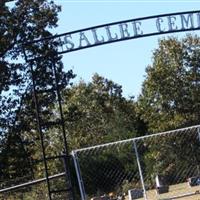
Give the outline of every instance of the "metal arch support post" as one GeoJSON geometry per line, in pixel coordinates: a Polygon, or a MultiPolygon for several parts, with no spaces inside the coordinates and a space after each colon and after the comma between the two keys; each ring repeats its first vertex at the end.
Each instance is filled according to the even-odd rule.
{"type": "Polygon", "coordinates": [[[61,122],[62,130],[62,134],[64,142],[64,158],[63,156],[64,165],[66,176],[66,184],[68,181],[72,190],[72,197],[74,200],[74,192],[72,186],[71,176],[70,169],[69,164],[70,166],[69,153],[67,139],[65,127],[65,121],[63,113],[63,109],[61,101],[62,101],[61,94],[59,88],[59,78],[58,80],[56,65],[55,60],[50,60],[52,61],[54,77],[55,77],[55,83],[56,87],[57,97],[59,108],[60,117],[62,124],[61,122]]]}
{"type": "Polygon", "coordinates": [[[81,174],[80,168],[76,152],[74,151],[72,151],[72,156],[74,163],[75,169],[77,176],[79,187],[81,196],[81,200],[86,200],[86,196],[83,180],[81,174]]]}
{"type": "Polygon", "coordinates": [[[139,156],[136,144],[135,140],[134,139],[133,144],[136,156],[137,163],[140,176],[140,178],[142,185],[144,197],[145,200],[149,200],[147,198],[146,189],[145,188],[143,176],[141,167],[140,162],[139,156]]]}
{"type": "Polygon", "coordinates": [[[45,174],[48,191],[48,194],[49,200],[52,200],[50,190],[50,185],[49,178],[48,167],[46,157],[45,151],[44,138],[42,129],[41,124],[41,120],[39,112],[38,103],[38,99],[36,93],[36,85],[34,76],[33,63],[32,63],[33,62],[32,60],[30,64],[32,80],[33,88],[33,94],[35,105],[36,115],[38,130],[40,136],[40,140],[42,149],[43,163],[44,161],[45,174]]]}

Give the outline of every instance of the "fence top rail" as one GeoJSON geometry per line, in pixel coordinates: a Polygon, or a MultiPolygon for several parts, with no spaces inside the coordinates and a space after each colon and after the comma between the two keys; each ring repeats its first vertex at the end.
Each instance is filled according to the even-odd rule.
{"type": "Polygon", "coordinates": [[[147,138],[159,136],[170,134],[172,134],[179,131],[185,131],[193,129],[199,129],[200,127],[200,125],[194,125],[196,126],[192,126],[178,129],[162,132],[149,135],[146,135],[138,137],[128,139],[114,142],[111,142],[103,144],[93,146],[84,148],[77,149],[72,151],[71,154],[74,155],[75,153],[84,151],[91,150],[96,148],[107,147],[107,146],[119,144],[124,143],[131,142],[144,139],[147,138]]]}
{"type": "MultiPolygon", "coordinates": [[[[0,189],[0,194],[3,193],[8,192],[12,192],[10,191],[21,189],[25,187],[32,186],[46,181],[46,178],[43,178],[35,180],[20,184],[9,187],[2,189],[0,189]]],[[[49,177],[49,179],[55,179],[61,177],[65,175],[65,172],[61,172],[63,173],[56,174],[49,177]]]]}

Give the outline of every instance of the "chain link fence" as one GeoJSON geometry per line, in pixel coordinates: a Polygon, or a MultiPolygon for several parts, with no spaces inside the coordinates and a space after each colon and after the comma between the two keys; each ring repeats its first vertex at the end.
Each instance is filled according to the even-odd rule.
{"type": "Polygon", "coordinates": [[[72,151],[72,154],[74,161],[80,189],[81,197],[82,200],[99,199],[120,199],[123,193],[125,199],[129,200],[134,199],[156,200],[157,199],[163,200],[172,199],[181,199],[185,200],[189,199],[196,200],[200,200],[200,125],[151,135],[110,143],[72,151]]]}
{"type": "MultiPolygon", "coordinates": [[[[40,169],[41,173],[38,173],[37,176],[31,176],[14,177],[12,178],[10,177],[6,180],[0,181],[0,200],[49,200],[48,193],[46,179],[46,178],[43,174],[44,168],[43,163],[44,162],[40,161],[35,165],[40,169]]],[[[63,188],[65,188],[70,184],[66,181],[65,170],[58,166],[56,166],[58,160],[53,159],[51,162],[52,163],[49,167],[50,173],[49,180],[51,189],[54,190],[63,190],[63,188]],[[56,171],[56,167],[60,169],[62,172],[60,173],[57,169],[56,171]]],[[[55,200],[70,199],[67,193],[65,192],[59,192],[57,193],[52,195],[52,199],[55,200]]],[[[60,163],[62,164],[62,159],[60,159],[60,163]]]]}

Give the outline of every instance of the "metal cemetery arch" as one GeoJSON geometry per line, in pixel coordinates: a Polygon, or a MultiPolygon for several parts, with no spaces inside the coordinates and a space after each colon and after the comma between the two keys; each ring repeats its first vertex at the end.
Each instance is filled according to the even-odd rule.
{"type": "MultiPolygon", "coordinates": [[[[58,55],[71,52],[93,47],[111,43],[134,39],[151,36],[171,33],[178,32],[182,32],[189,31],[200,30],[200,10],[197,11],[179,12],[174,13],[150,16],[146,17],[127,20],[95,26],[49,37],[36,40],[28,42],[22,45],[26,61],[30,64],[32,74],[34,74],[33,65],[34,63],[39,61],[39,59],[45,57],[45,55],[32,55],[28,52],[26,50],[28,46],[36,44],[43,44],[47,45],[53,42],[57,42],[59,46],[56,53],[58,55]],[[152,24],[152,31],[144,31],[143,23],[149,23],[150,21],[152,24]]],[[[65,131],[64,120],[62,109],[60,91],[59,91],[55,61],[52,59],[53,72],[55,76],[55,84],[54,88],[56,92],[57,96],[58,104],[60,115],[60,123],[63,134],[64,141],[63,145],[64,145],[65,154],[58,157],[64,159],[65,169],[65,173],[67,181],[71,184],[68,164],[69,162],[69,154],[67,144],[67,139],[65,131]]],[[[49,176],[47,164],[48,160],[51,159],[46,156],[44,145],[44,141],[42,127],[42,123],[40,117],[40,112],[38,103],[37,98],[37,92],[35,82],[35,77],[32,75],[34,97],[35,101],[37,120],[43,154],[43,158],[45,169],[46,180],[48,188],[49,198],[51,200],[52,193],[61,192],[61,191],[51,191],[50,185],[50,181],[51,177],[49,176]]],[[[67,192],[72,191],[72,185],[64,190],[62,190],[67,192]]]]}
{"type": "MultiPolygon", "coordinates": [[[[200,10],[196,10],[198,11],[179,12],[167,14],[157,15],[140,18],[138,18],[116,22],[100,25],[78,30],[65,33],[28,42],[22,46],[25,50],[27,45],[39,43],[43,43],[43,42],[47,43],[51,41],[57,41],[61,46],[57,51],[58,55],[93,47],[127,40],[134,39],[151,36],[171,33],[191,31],[200,30],[200,10]],[[150,32],[144,32],[142,28],[143,22],[147,22],[154,19],[153,23],[154,23],[152,27],[157,28],[150,32]],[[120,33],[120,37],[116,33],[111,30],[113,28],[118,28],[120,33]],[[77,41],[73,40],[73,36],[78,37],[79,41],[79,45],[76,45],[77,41]],[[106,39],[97,31],[106,32],[106,39]],[[89,33],[93,41],[91,41],[87,36],[89,33]],[[131,34],[130,29],[133,29],[131,34]]],[[[27,60],[36,59],[35,55],[30,55],[26,54],[27,60]]]]}

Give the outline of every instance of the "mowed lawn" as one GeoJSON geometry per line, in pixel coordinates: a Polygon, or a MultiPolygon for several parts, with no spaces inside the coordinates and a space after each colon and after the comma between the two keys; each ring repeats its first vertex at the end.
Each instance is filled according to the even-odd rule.
{"type": "MultiPolygon", "coordinates": [[[[170,200],[174,199],[181,200],[200,200],[200,194],[199,194],[191,195],[190,195],[186,197],[181,197],[181,195],[192,193],[199,191],[199,193],[200,193],[200,186],[191,187],[187,184],[189,183],[180,183],[182,184],[173,185],[169,187],[169,192],[167,193],[162,194],[158,195],[157,194],[155,189],[147,191],[147,196],[148,200],[170,200]],[[179,196],[179,198],[176,197],[179,196]],[[177,198],[172,198],[175,197],[177,198]]],[[[144,200],[144,198],[141,198],[137,200],[144,200]]],[[[128,200],[128,197],[126,197],[126,200],[128,200]]]]}

